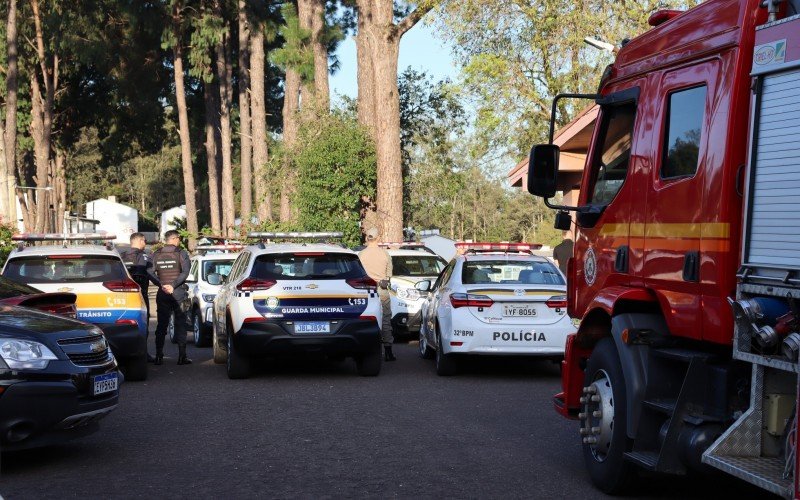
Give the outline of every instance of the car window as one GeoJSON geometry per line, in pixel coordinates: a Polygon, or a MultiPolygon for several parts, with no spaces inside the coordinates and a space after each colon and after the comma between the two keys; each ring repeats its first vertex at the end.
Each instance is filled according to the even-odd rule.
{"type": "Polygon", "coordinates": [[[393,256],[392,261],[393,275],[398,276],[437,276],[444,268],[446,264],[444,260],[436,256],[393,256]]]}
{"type": "Polygon", "coordinates": [[[231,272],[228,277],[229,281],[237,280],[247,266],[250,254],[247,252],[242,252],[239,256],[234,263],[232,267],[231,272]]]}
{"type": "Polygon", "coordinates": [[[33,287],[2,277],[0,277],[0,299],[5,299],[25,295],[38,294],[43,292],[33,287]]]}
{"type": "Polygon", "coordinates": [[[198,262],[196,261],[192,261],[189,274],[189,279],[195,281],[197,280],[197,274],[198,262]]]}
{"type": "Polygon", "coordinates": [[[451,275],[454,268],[455,263],[451,262],[445,268],[437,279],[434,284],[433,289],[437,289],[449,281],[451,275]]]}
{"type": "Polygon", "coordinates": [[[697,170],[706,98],[706,85],[670,93],[663,149],[663,159],[661,169],[661,175],[662,179],[693,176],[697,170]]]}
{"type": "Polygon", "coordinates": [[[202,262],[202,280],[207,282],[208,275],[216,273],[222,275],[223,277],[231,274],[232,268],[235,261],[232,257],[231,259],[221,260],[207,260],[202,262]]]}
{"type": "Polygon", "coordinates": [[[329,279],[348,279],[365,277],[366,273],[359,260],[357,255],[338,253],[310,252],[298,252],[296,253],[280,253],[259,255],[255,260],[250,276],[261,279],[284,280],[329,279]]]}
{"type": "Polygon", "coordinates": [[[589,202],[598,205],[608,205],[614,198],[622,186],[627,176],[632,144],[633,130],[636,113],[636,103],[626,103],[619,105],[604,107],[602,111],[602,122],[598,144],[602,147],[596,152],[592,167],[592,172],[594,179],[594,184],[590,192],[589,202]]]}
{"type": "Polygon", "coordinates": [[[3,272],[4,277],[24,283],[64,283],[101,282],[126,279],[128,276],[123,263],[118,257],[99,255],[53,255],[49,256],[35,256],[14,258],[9,261],[3,272]]]}
{"type": "Polygon", "coordinates": [[[537,261],[530,261],[498,259],[498,260],[466,261],[462,268],[462,284],[512,284],[535,285],[565,285],[564,281],[558,269],[551,262],[537,261]]]}

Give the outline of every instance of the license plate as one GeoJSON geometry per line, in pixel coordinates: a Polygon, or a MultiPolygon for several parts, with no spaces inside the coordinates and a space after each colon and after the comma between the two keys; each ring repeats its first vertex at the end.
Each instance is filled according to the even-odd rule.
{"type": "Polygon", "coordinates": [[[94,376],[92,379],[93,385],[93,394],[98,395],[118,390],[118,372],[106,373],[108,374],[94,376]]]}
{"type": "Polygon", "coordinates": [[[309,334],[326,333],[330,333],[330,322],[295,322],[295,334],[309,334]]]}
{"type": "Polygon", "coordinates": [[[534,317],[537,315],[536,310],[533,305],[503,305],[503,316],[508,317],[534,317]]]}

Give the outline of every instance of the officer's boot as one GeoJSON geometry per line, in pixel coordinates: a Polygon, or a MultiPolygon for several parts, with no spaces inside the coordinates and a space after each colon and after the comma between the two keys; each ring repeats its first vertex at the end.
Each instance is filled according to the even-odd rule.
{"type": "Polygon", "coordinates": [[[384,360],[387,361],[394,361],[397,359],[396,358],[393,353],[391,345],[385,345],[384,348],[384,360]]]}
{"type": "Polygon", "coordinates": [[[184,345],[179,345],[179,356],[177,364],[180,365],[185,365],[192,364],[192,360],[187,358],[186,350],[186,346],[184,345]]]}
{"type": "Polygon", "coordinates": [[[163,353],[164,337],[156,335],[156,354],[154,360],[154,365],[163,365],[163,357],[164,357],[163,353]]]}

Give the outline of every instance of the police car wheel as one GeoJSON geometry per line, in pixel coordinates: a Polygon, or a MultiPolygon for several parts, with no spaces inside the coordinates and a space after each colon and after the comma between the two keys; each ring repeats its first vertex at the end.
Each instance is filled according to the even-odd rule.
{"type": "Polygon", "coordinates": [[[439,329],[438,323],[436,323],[435,330],[437,341],[437,348],[435,352],[436,371],[439,376],[451,376],[457,374],[457,361],[454,355],[444,353],[443,343],[439,329]]]}
{"type": "Polygon", "coordinates": [[[227,352],[223,349],[216,331],[216,319],[212,323],[212,342],[213,360],[215,364],[221,364],[226,363],[227,359],[227,352]]]}
{"type": "Polygon", "coordinates": [[[421,358],[426,359],[433,359],[435,355],[435,352],[428,344],[426,335],[421,328],[419,335],[419,354],[421,358]]]}
{"type": "Polygon", "coordinates": [[[378,344],[377,348],[372,350],[373,352],[357,357],[356,362],[358,374],[362,376],[376,376],[380,373],[383,360],[383,349],[381,344],[378,344]]]}
{"type": "Polygon", "coordinates": [[[175,318],[173,314],[170,318],[167,331],[170,339],[171,343],[176,344],[177,344],[177,339],[175,335],[175,318]]]}
{"type": "Polygon", "coordinates": [[[615,344],[611,338],[606,338],[598,342],[588,361],[585,373],[585,384],[581,414],[581,429],[583,453],[586,466],[593,483],[607,494],[621,494],[630,489],[636,479],[635,467],[624,459],[624,454],[632,449],[632,440],[626,436],[627,412],[626,401],[627,397],[621,365],[615,344]]]}
{"type": "Polygon", "coordinates": [[[250,377],[251,367],[251,360],[241,355],[235,348],[233,342],[233,336],[229,330],[228,332],[227,347],[228,345],[227,366],[226,364],[228,379],[244,379],[250,377]]]}
{"type": "Polygon", "coordinates": [[[195,310],[192,316],[192,325],[194,338],[194,342],[197,347],[207,347],[209,343],[208,335],[207,334],[199,310],[195,310]]]}

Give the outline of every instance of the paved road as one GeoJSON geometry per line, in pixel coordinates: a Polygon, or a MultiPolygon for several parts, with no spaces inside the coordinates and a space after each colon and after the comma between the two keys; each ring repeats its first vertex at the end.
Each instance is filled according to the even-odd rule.
{"type": "MultiPolygon", "coordinates": [[[[575,424],[561,419],[551,409],[550,398],[559,385],[558,370],[549,362],[479,360],[456,378],[437,378],[432,363],[418,358],[415,344],[396,346],[398,362],[386,364],[378,378],[360,378],[351,361],[339,364],[272,364],[247,381],[229,381],[222,366],[211,363],[209,349],[189,349],[195,365],[177,367],[175,347],[168,345],[166,365],[151,369],[149,381],[123,384],[120,408],[102,422],[100,432],[67,445],[39,451],[3,455],[0,491],[8,500],[31,498],[126,498],[143,497],[295,498],[386,497],[469,498],[598,498],[583,469],[575,424]]],[[[642,493],[663,498],[759,496],[759,492],[737,482],[720,492],[721,480],[681,481],[659,479],[647,481],[642,493]]]]}

